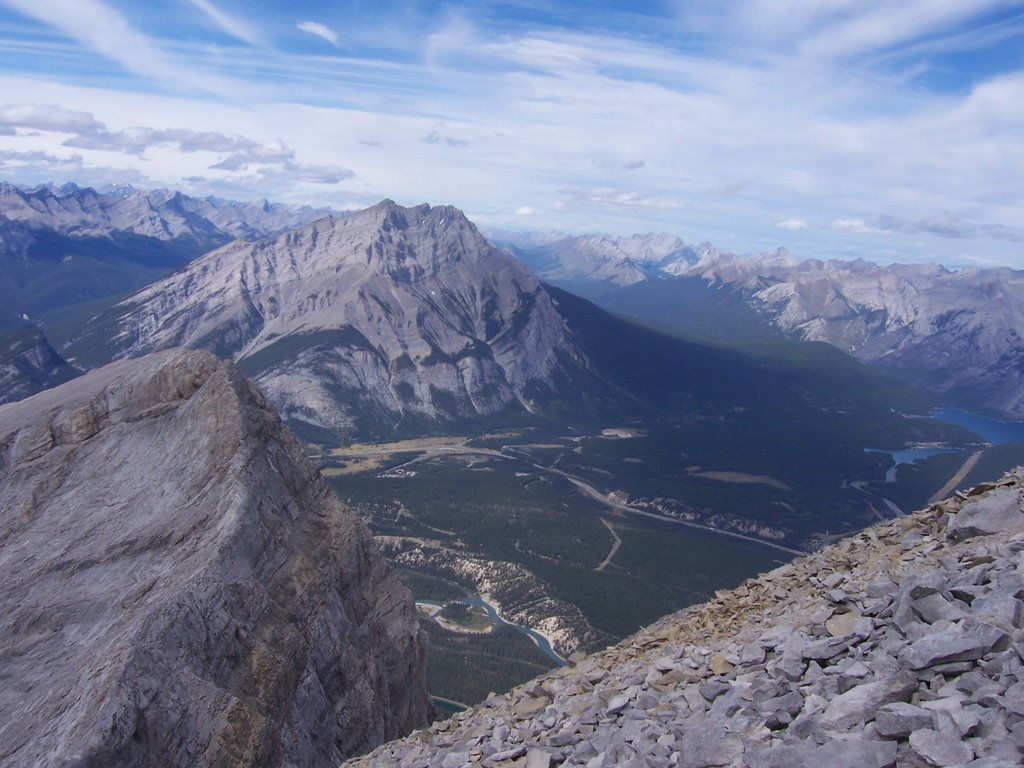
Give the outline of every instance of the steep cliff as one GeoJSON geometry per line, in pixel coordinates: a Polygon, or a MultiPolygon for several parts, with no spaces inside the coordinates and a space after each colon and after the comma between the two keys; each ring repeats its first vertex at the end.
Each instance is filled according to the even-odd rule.
{"type": "Polygon", "coordinates": [[[418,627],[411,596],[389,569],[364,526],[339,503],[264,398],[233,366],[202,352],[171,351],[113,364],[54,389],[0,408],[0,665],[0,763],[10,765],[140,766],[215,765],[329,765],[425,723],[428,708],[418,627]]]}

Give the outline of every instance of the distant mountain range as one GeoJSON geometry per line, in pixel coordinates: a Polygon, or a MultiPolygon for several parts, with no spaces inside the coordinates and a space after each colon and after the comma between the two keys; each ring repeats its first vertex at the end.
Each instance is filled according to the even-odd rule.
{"type": "Polygon", "coordinates": [[[54,349],[50,339],[77,332],[96,309],[181,267],[203,253],[238,238],[255,239],[294,228],[324,215],[328,211],[266,202],[243,203],[191,197],[167,190],[144,191],[125,186],[102,193],[72,184],[24,189],[0,182],[0,303],[10,316],[0,320],[0,403],[16,400],[71,378],[76,372],[54,349]]]}
{"type": "Polygon", "coordinates": [[[588,298],[596,297],[616,288],[631,285],[655,276],[675,274],[687,268],[698,258],[700,252],[673,235],[665,234],[636,235],[629,237],[606,235],[586,235],[574,237],[558,233],[530,233],[492,232],[488,235],[497,244],[507,249],[544,281],[551,282],[588,298]]]}
{"type": "Polygon", "coordinates": [[[9,311],[28,314],[32,318],[66,307],[134,290],[191,261],[199,255],[235,239],[255,239],[294,228],[324,215],[328,211],[266,202],[241,203],[195,198],[167,190],[141,191],[126,186],[102,195],[94,189],[67,185],[57,188],[46,186],[28,190],[0,182],[0,269],[7,278],[0,286],[0,302],[9,311]]]}
{"type": "Polygon", "coordinates": [[[690,247],[666,235],[633,236],[539,237],[522,235],[497,239],[545,280],[591,296],[602,306],[653,323],[730,342],[749,342],[778,335],[830,344],[858,359],[891,372],[942,397],[948,402],[1014,419],[1024,419],[1024,272],[1003,268],[950,270],[935,264],[881,266],[867,261],[797,260],[783,248],[747,259],[720,251],[708,243],[690,247]]]}

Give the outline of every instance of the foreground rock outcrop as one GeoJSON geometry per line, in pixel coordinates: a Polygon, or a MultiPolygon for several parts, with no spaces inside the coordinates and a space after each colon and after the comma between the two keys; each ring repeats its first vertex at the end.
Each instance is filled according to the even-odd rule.
{"type": "Polygon", "coordinates": [[[354,766],[528,766],[640,766],[696,768],[872,768],[956,766],[995,768],[1024,762],[1024,516],[1021,498],[1024,470],[899,520],[882,524],[716,596],[714,601],[675,614],[620,644],[535,681],[345,765],[354,766]]]}
{"type": "Polygon", "coordinates": [[[24,766],[330,765],[427,722],[428,704],[414,603],[377,551],[366,528],[341,505],[257,390],[232,366],[205,353],[176,350],[115,364],[0,410],[0,708],[0,764],[24,766]]]}

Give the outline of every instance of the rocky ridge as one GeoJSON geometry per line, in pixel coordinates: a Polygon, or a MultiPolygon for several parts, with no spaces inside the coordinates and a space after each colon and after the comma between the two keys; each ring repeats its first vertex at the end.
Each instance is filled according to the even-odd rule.
{"type": "Polygon", "coordinates": [[[391,571],[364,525],[343,507],[261,394],[232,365],[204,352],[175,350],[116,363],[22,401],[0,407],[0,670],[0,764],[9,765],[142,766],[193,765],[329,765],[426,723],[428,713],[423,654],[412,596],[391,571]]]}
{"type": "Polygon", "coordinates": [[[986,484],[912,515],[879,525],[718,595],[711,602],[679,612],[598,655],[572,657],[572,664],[451,718],[350,762],[345,766],[465,766],[642,766],[696,768],[935,768],[941,766],[992,768],[1021,764],[1024,754],[1024,552],[1023,471],[1018,469],[997,483],[986,484]]]}

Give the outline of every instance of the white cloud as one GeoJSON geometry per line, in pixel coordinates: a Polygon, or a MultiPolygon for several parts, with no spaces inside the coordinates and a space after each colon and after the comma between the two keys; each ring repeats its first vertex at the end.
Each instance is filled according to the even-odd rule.
{"type": "Polygon", "coordinates": [[[805,41],[801,47],[802,52],[815,57],[834,58],[851,56],[868,51],[876,51],[952,27],[964,19],[975,15],[986,8],[1010,5],[1006,0],[977,0],[973,2],[937,2],[933,0],[902,0],[896,3],[859,4],[848,17],[826,26],[805,41]]]}
{"type": "Polygon", "coordinates": [[[808,227],[808,223],[804,220],[796,218],[788,218],[781,221],[777,222],[775,226],[780,229],[792,231],[797,231],[806,229],[808,227]]]}
{"type": "Polygon", "coordinates": [[[861,234],[870,234],[883,231],[871,226],[861,219],[837,219],[832,222],[832,227],[837,230],[861,234]]]}
{"type": "Polygon", "coordinates": [[[529,206],[522,206],[515,209],[515,215],[520,216],[530,216],[535,215],[536,211],[533,207],[529,206]]]}
{"type": "Polygon", "coordinates": [[[668,210],[677,210],[685,207],[684,203],[676,200],[661,197],[647,196],[637,191],[608,188],[596,188],[594,189],[575,189],[563,190],[564,194],[568,195],[568,200],[562,202],[603,205],[627,208],[641,208],[668,210]]]}
{"type": "Polygon", "coordinates": [[[322,23],[313,21],[301,21],[295,25],[300,30],[321,38],[337,47],[339,44],[339,38],[336,32],[328,26],[322,23]]]}
{"type": "MultiPolygon", "coordinates": [[[[905,57],[907,47],[928,48],[910,64],[929,66],[955,45],[956,24],[970,13],[983,27],[993,3],[909,2],[905,5],[877,0],[786,0],[705,5],[707,45],[676,46],[668,33],[660,45],[633,25],[579,28],[516,24],[497,33],[467,5],[457,14],[360,15],[345,26],[345,57],[316,44],[281,52],[139,36],[124,18],[140,6],[96,0],[0,0],[77,38],[150,79],[87,87],[89,66],[54,85],[54,61],[90,63],[82,46],[40,35],[0,42],[0,52],[9,57],[25,45],[28,77],[11,68],[0,74],[0,100],[32,106],[27,118],[0,110],[0,151],[80,152],[84,163],[106,163],[159,176],[165,185],[190,176],[263,197],[281,193],[311,203],[389,198],[457,204],[497,225],[614,232],[673,231],[690,241],[708,239],[740,252],[757,252],[789,230],[809,257],[897,250],[907,259],[956,257],[975,248],[1019,262],[1024,168],[1024,73],[1005,61],[1002,75],[973,80],[966,68],[950,88],[932,89],[940,70],[919,79],[878,63],[905,57]],[[97,8],[119,20],[127,36],[104,31],[75,7],[97,8]],[[151,80],[172,81],[186,73],[179,99],[155,97],[151,80]],[[188,93],[208,72],[223,79],[214,96],[188,93]],[[67,7],[70,21],[58,19],[53,6],[67,7]],[[291,183],[281,172],[289,169],[305,180],[291,183]],[[313,181],[353,181],[336,189],[313,181]],[[830,32],[835,35],[835,51],[824,50],[830,32]]],[[[314,31],[318,22],[302,22],[301,30],[336,45],[338,37],[314,31]]],[[[197,8],[229,8],[228,0],[188,0],[197,8]]]]}
{"type": "Polygon", "coordinates": [[[35,130],[74,133],[82,133],[105,129],[105,126],[90,113],[67,109],[57,105],[45,104],[14,104],[0,106],[0,127],[11,129],[16,128],[23,128],[35,130]]]}

